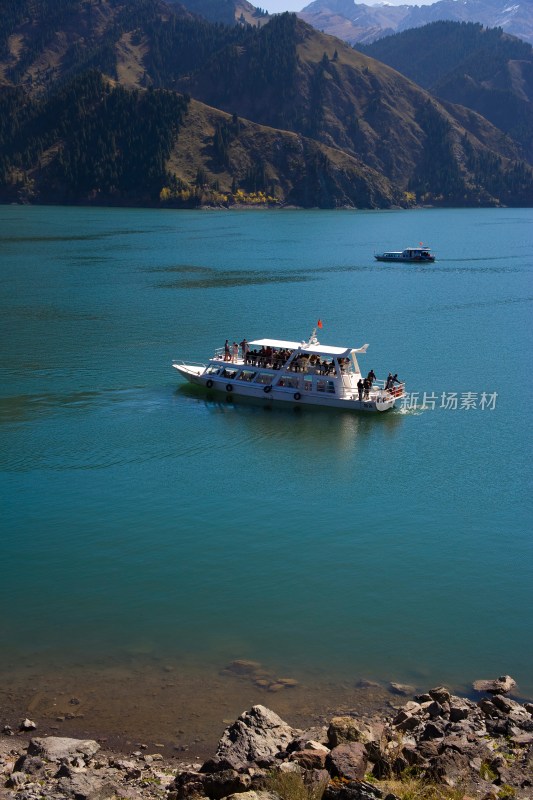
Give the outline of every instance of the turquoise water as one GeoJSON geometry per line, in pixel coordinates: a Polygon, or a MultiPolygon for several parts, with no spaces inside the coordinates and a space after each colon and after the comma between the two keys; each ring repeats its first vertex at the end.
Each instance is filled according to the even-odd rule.
{"type": "Polygon", "coordinates": [[[532,210],[309,211],[189,212],[119,209],[0,207],[1,306],[0,468],[2,497],[0,650],[4,661],[119,663],[135,651],[219,668],[233,658],[253,658],[295,675],[327,675],[331,681],[364,678],[464,685],[475,679],[510,673],[524,694],[533,694],[531,613],[533,577],[530,487],[532,210]],[[374,417],[308,410],[276,409],[209,396],[185,384],[170,366],[174,357],[202,361],[228,337],[306,339],[320,316],[323,344],[370,346],[360,365],[384,377],[392,369],[419,395],[417,406],[374,417]],[[438,263],[422,267],[375,264],[372,252],[415,244],[423,239],[437,252],[438,263]],[[453,392],[470,395],[477,408],[440,408],[453,392]],[[424,393],[435,396],[435,408],[419,409],[424,393]]]}

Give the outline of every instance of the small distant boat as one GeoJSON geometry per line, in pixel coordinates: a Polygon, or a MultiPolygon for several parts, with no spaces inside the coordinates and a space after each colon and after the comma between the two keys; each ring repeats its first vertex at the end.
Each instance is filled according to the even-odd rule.
{"type": "Polygon", "coordinates": [[[378,381],[372,370],[364,381],[356,356],[366,353],[368,344],[358,348],[321,345],[316,337],[316,328],[308,341],[297,342],[272,339],[258,339],[217,349],[206,365],[175,360],[172,365],[188,382],[230,395],[253,397],[267,400],[361,411],[382,412],[393,408],[396,401],[404,397],[404,384],[391,374],[387,380],[378,381]]]}
{"type": "Polygon", "coordinates": [[[425,246],[421,243],[418,247],[409,247],[401,251],[390,251],[379,254],[375,254],[375,260],[382,262],[396,262],[419,263],[433,263],[436,257],[431,253],[430,248],[425,246]]]}

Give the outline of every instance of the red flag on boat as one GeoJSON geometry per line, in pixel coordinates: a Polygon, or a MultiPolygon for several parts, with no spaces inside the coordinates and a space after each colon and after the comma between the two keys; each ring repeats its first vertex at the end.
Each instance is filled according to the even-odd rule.
{"type": "Polygon", "coordinates": [[[317,323],[317,327],[320,328],[324,327],[323,326],[322,323],[323,322],[319,319],[317,323]]]}

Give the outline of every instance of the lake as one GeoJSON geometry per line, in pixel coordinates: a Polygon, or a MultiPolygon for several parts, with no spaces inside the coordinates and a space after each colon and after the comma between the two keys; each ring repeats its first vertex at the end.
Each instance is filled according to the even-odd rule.
{"type": "Polygon", "coordinates": [[[2,502],[2,570],[0,631],[2,702],[13,714],[21,708],[66,733],[103,727],[112,734],[134,736],[141,720],[164,740],[212,744],[203,721],[216,726],[258,701],[295,719],[369,699],[357,682],[367,678],[385,690],[390,680],[425,690],[439,683],[467,692],[473,680],[510,673],[518,682],[518,696],[533,696],[533,582],[529,388],[532,336],[533,209],[371,211],[192,211],[4,206],[0,208],[1,306],[0,462],[2,502]],[[171,366],[174,357],[204,362],[227,338],[307,340],[320,317],[322,344],[370,347],[359,363],[382,378],[391,370],[406,381],[407,400],[391,413],[367,415],[265,406],[207,394],[186,384],[171,366]],[[375,263],[373,252],[415,245],[422,240],[438,254],[434,266],[375,263]],[[283,676],[299,681],[297,687],[273,693],[257,682],[258,669],[267,682],[283,676]],[[224,669],[237,658],[261,663],[253,675],[224,669]]]}

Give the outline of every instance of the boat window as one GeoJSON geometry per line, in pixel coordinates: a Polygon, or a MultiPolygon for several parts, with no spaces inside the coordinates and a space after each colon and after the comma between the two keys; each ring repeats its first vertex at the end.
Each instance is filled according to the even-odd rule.
{"type": "Polygon", "coordinates": [[[266,373],[259,373],[256,379],[255,380],[256,383],[264,385],[270,385],[274,376],[272,374],[266,373]]]}
{"type": "Polygon", "coordinates": [[[322,392],[335,393],[335,387],[334,382],[330,380],[326,380],[318,379],[316,386],[317,391],[322,392]]]}
{"type": "Polygon", "coordinates": [[[304,376],[304,390],[309,391],[313,390],[312,389],[312,380],[313,380],[311,376],[304,376]]]}
{"type": "Polygon", "coordinates": [[[234,379],[238,372],[238,370],[237,369],[225,368],[222,372],[223,377],[227,378],[228,379],[234,379]]]}
{"type": "Polygon", "coordinates": [[[245,381],[249,382],[253,380],[257,373],[255,371],[247,370],[243,370],[239,376],[239,380],[245,381]]]}
{"type": "Polygon", "coordinates": [[[316,385],[316,390],[320,392],[324,392],[326,388],[326,380],[322,380],[318,379],[316,385]]]}
{"type": "Polygon", "coordinates": [[[214,375],[219,374],[221,368],[218,366],[209,366],[206,371],[206,374],[214,375]]]}
{"type": "Polygon", "coordinates": [[[277,385],[280,387],[292,388],[295,389],[299,387],[299,379],[296,377],[283,376],[278,382],[277,385]]]}
{"type": "Polygon", "coordinates": [[[327,392],[331,393],[335,393],[335,386],[333,381],[327,381],[327,392]]]}

